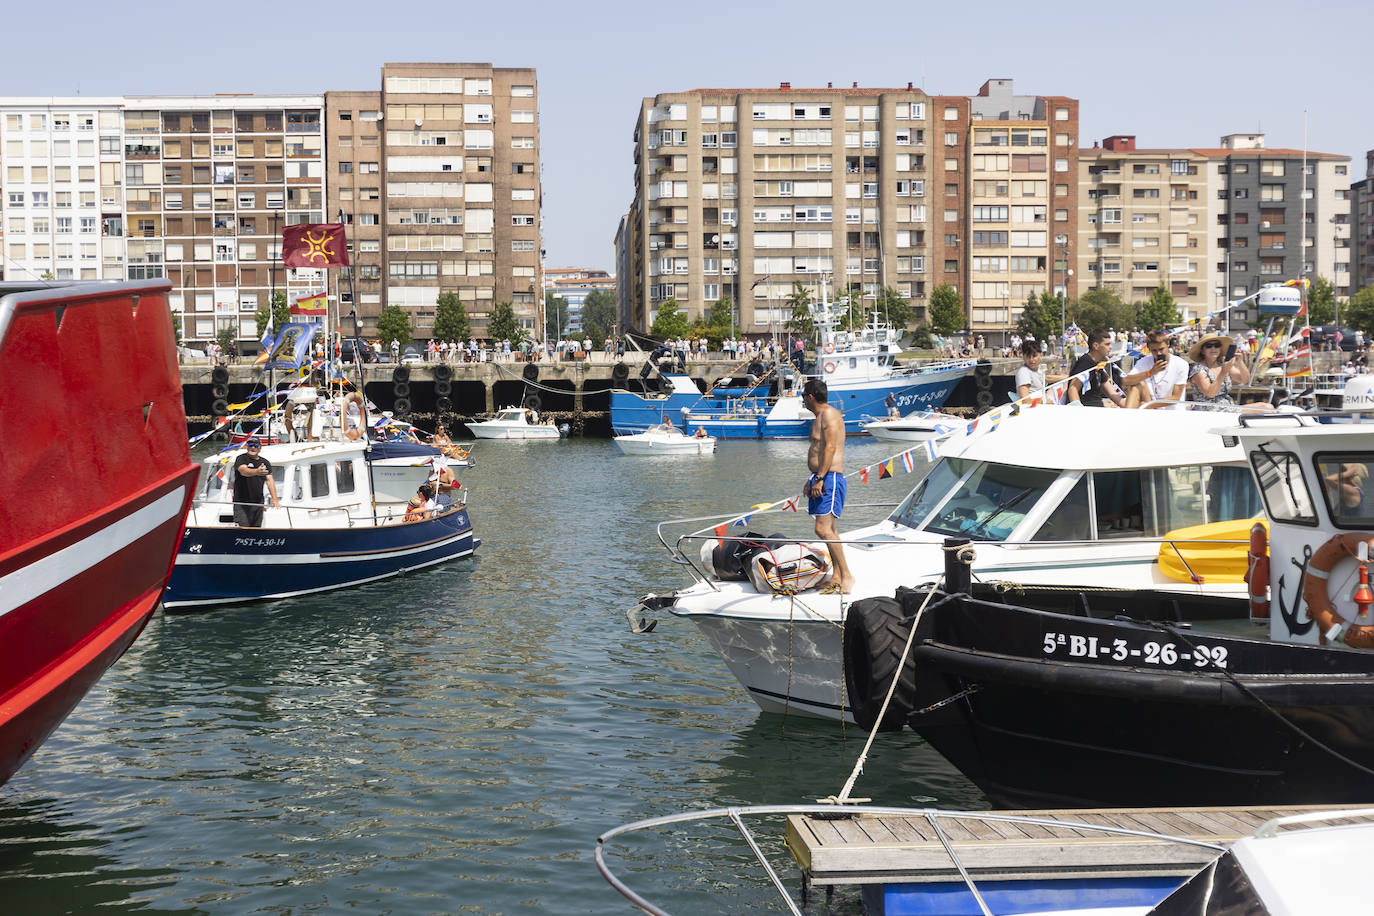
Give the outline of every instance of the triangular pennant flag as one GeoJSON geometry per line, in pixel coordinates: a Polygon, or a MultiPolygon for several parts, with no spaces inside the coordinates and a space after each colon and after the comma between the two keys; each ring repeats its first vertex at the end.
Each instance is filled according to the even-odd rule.
{"type": "Polygon", "coordinates": [[[902,453],[901,457],[902,463],[906,473],[911,473],[914,469],[914,460],[911,451],[909,450],[902,453]]]}
{"type": "Polygon", "coordinates": [[[859,470],[859,475],[861,483],[866,484],[868,483],[870,469],[867,466],[859,470]]]}
{"type": "Polygon", "coordinates": [[[879,464],[879,480],[890,478],[894,475],[892,459],[879,464]]]}

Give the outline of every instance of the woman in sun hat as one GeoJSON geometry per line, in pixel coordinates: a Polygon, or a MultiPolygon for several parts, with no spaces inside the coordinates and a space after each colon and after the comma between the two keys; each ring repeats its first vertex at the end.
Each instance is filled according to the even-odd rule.
{"type": "Polygon", "coordinates": [[[1242,358],[1240,351],[1236,350],[1228,360],[1222,358],[1233,346],[1232,338],[1214,333],[1207,333],[1193,345],[1188,354],[1189,362],[1189,383],[1192,389],[1189,393],[1189,400],[1202,409],[1228,409],[1236,406],[1230,395],[1231,383],[1246,384],[1250,379],[1250,372],[1242,358]]]}

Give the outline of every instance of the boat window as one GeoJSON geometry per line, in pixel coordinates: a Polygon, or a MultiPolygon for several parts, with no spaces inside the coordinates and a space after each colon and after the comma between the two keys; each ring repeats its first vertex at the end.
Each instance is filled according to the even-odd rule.
{"type": "Polygon", "coordinates": [[[967,536],[979,540],[1001,541],[1009,536],[1059,475],[1060,471],[990,463],[979,465],[933,515],[925,526],[925,530],[936,533],[967,536]]]}
{"type": "Polygon", "coordinates": [[[1374,453],[1318,453],[1315,458],[1318,479],[1326,505],[1333,522],[1338,528],[1374,529],[1374,481],[1368,480],[1370,466],[1374,461],[1374,453]]]}
{"type": "Polygon", "coordinates": [[[328,468],[327,464],[320,462],[309,465],[308,471],[310,484],[311,498],[319,498],[329,495],[328,468]]]}
{"type": "Polygon", "coordinates": [[[1092,484],[1096,509],[1097,538],[1139,537],[1144,535],[1143,508],[1141,478],[1142,472],[1138,470],[1093,472],[1092,484]]]}
{"type": "Polygon", "coordinates": [[[291,472],[292,486],[292,500],[296,502],[301,501],[304,497],[302,478],[299,467],[293,467],[291,472]]]}
{"type": "Polygon", "coordinates": [[[1310,491],[1305,482],[1298,456],[1290,452],[1271,451],[1260,445],[1251,455],[1251,460],[1270,521],[1313,526],[1317,524],[1316,514],[1310,491]]]}
{"type": "Polygon", "coordinates": [[[1079,479],[1070,492],[1049,516],[1032,539],[1037,542],[1052,541],[1071,541],[1088,540],[1092,537],[1090,523],[1091,514],[1088,481],[1086,473],[1079,479]]]}
{"type": "Polygon", "coordinates": [[[273,465],[272,470],[272,474],[275,485],[278,487],[280,493],[284,484],[286,473],[286,468],[282,466],[273,465]]]}
{"type": "Polygon", "coordinates": [[[354,466],[352,460],[338,460],[336,464],[335,474],[336,486],[336,492],[342,494],[355,492],[354,466]]]}
{"type": "Polygon", "coordinates": [[[228,473],[225,469],[225,464],[221,464],[215,472],[207,472],[204,483],[203,499],[210,500],[216,498],[221,491],[227,486],[228,473]],[[219,476],[222,471],[224,476],[219,476]]]}
{"type": "Polygon", "coordinates": [[[1143,504],[1143,532],[1146,536],[1159,537],[1177,529],[1213,522],[1254,517],[1262,511],[1249,469],[1242,467],[1183,466],[1142,472],[1143,504]]]}
{"type": "Polygon", "coordinates": [[[1250,468],[1232,466],[1204,467],[1206,502],[1206,522],[1212,522],[1257,517],[1263,510],[1250,468]]]}
{"type": "Polygon", "coordinates": [[[917,529],[968,469],[971,463],[961,459],[949,458],[941,460],[930,469],[926,476],[901,503],[890,518],[893,522],[917,529]]]}

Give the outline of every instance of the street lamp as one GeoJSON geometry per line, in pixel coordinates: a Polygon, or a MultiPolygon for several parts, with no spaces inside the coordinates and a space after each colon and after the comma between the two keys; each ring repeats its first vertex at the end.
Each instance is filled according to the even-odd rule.
{"type": "Polygon", "coordinates": [[[1068,266],[1069,247],[1066,235],[1056,236],[1056,242],[1060,251],[1064,282],[1059,292],[1059,296],[1061,308],[1061,318],[1060,327],[1061,344],[1066,344],[1066,310],[1067,288],[1069,280],[1073,272],[1068,266]]]}

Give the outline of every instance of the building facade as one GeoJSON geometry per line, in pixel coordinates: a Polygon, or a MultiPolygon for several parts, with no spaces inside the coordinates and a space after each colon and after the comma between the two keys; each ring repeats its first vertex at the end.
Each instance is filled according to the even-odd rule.
{"type": "MultiPolygon", "coordinates": [[[[582,307],[591,292],[599,290],[614,293],[617,286],[615,277],[603,270],[590,268],[546,268],[543,272],[543,287],[546,294],[550,294],[566,303],[566,313],[555,317],[550,326],[560,328],[560,333],[577,334],[583,331],[582,307]]],[[[617,329],[607,329],[613,334],[617,329]]]]}
{"type": "Polygon", "coordinates": [[[1351,276],[1350,291],[1352,295],[1374,283],[1374,149],[1366,152],[1364,179],[1351,184],[1351,222],[1349,235],[1351,276]]]}
{"type": "Polygon", "coordinates": [[[173,285],[171,301],[189,341],[208,341],[227,329],[248,349],[256,348],[256,315],[277,291],[293,299],[325,289],[342,319],[355,315],[365,333],[387,303],[406,310],[417,338],[428,338],[439,293],[457,293],[479,337],[495,304],[510,301],[518,321],[533,332],[539,322],[540,204],[538,103],[534,69],[497,69],[488,64],[400,64],[384,64],[378,91],[329,91],[321,95],[0,99],[0,276],[10,279],[139,279],[166,276],[173,285]],[[341,221],[348,225],[351,271],[285,270],[279,263],[281,230],[284,225],[341,221]]]}

